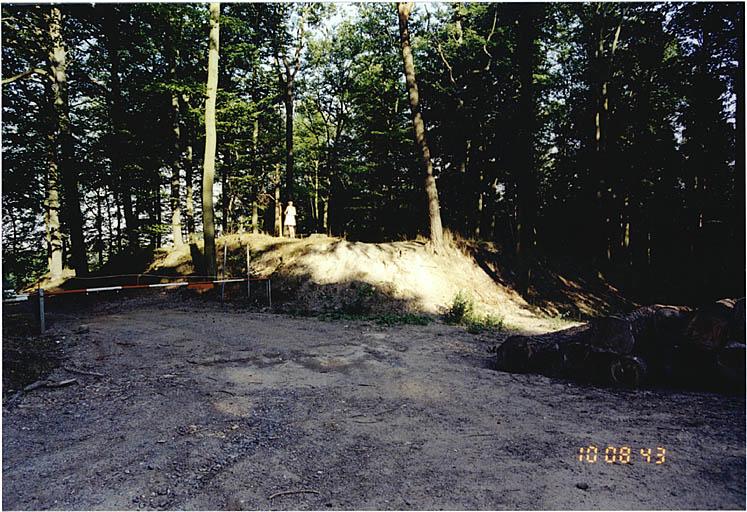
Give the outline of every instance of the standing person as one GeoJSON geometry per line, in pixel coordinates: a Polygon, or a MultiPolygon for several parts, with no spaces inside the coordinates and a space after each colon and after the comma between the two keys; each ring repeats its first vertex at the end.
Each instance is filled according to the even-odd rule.
{"type": "Polygon", "coordinates": [[[294,206],[292,201],[289,201],[287,206],[285,210],[285,221],[284,223],[287,228],[288,232],[288,236],[291,238],[295,238],[296,216],[296,210],[294,206]]]}

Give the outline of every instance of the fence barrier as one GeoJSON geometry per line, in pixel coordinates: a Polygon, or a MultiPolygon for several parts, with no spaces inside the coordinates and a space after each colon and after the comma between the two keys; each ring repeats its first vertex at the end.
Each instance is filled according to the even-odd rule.
{"type": "Polygon", "coordinates": [[[269,308],[272,307],[271,278],[232,278],[208,281],[194,282],[161,283],[142,285],[123,285],[83,288],[79,289],[46,291],[41,287],[36,293],[31,294],[19,295],[3,300],[3,303],[17,303],[27,301],[33,301],[37,303],[33,306],[34,316],[38,322],[39,330],[42,334],[46,330],[45,313],[45,298],[73,294],[86,294],[113,291],[153,288],[176,288],[185,287],[189,289],[207,289],[219,284],[221,285],[221,301],[222,303],[225,283],[236,283],[247,282],[247,298],[251,298],[250,282],[265,282],[269,308]]]}
{"type": "Polygon", "coordinates": [[[223,304],[224,297],[225,283],[232,283],[247,282],[247,298],[251,298],[251,281],[266,282],[266,290],[269,307],[272,307],[271,278],[251,278],[251,272],[250,247],[246,246],[246,278],[225,278],[225,271],[227,260],[227,243],[224,243],[223,252],[223,279],[212,279],[216,276],[171,276],[152,274],[123,274],[104,276],[95,276],[75,277],[70,280],[97,280],[132,277],[136,277],[136,284],[127,284],[111,286],[102,286],[65,290],[46,291],[40,287],[36,293],[17,295],[4,299],[3,303],[14,303],[34,300],[38,301],[38,307],[34,307],[34,315],[37,319],[40,332],[45,332],[44,297],[83,293],[87,294],[112,291],[153,288],[174,288],[185,287],[189,289],[207,289],[219,284],[221,285],[220,298],[223,304]],[[172,279],[182,279],[183,281],[168,283],[140,284],[141,278],[172,279]],[[191,282],[188,279],[210,279],[206,281],[191,282]]]}

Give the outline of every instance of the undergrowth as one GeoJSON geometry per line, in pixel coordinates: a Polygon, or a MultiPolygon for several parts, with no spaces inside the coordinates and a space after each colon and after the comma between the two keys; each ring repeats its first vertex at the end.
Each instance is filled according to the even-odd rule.
{"type": "Polygon", "coordinates": [[[501,331],[504,327],[504,319],[499,316],[487,313],[481,314],[476,311],[474,301],[471,296],[461,291],[455,295],[450,306],[443,316],[444,321],[449,324],[456,325],[464,325],[468,333],[477,334],[487,331],[501,331]]]}

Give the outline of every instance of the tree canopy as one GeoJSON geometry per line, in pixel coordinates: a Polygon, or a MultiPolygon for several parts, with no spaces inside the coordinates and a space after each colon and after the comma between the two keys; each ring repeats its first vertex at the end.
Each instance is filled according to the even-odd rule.
{"type": "MultiPolygon", "coordinates": [[[[515,263],[522,293],[532,286],[532,269],[545,265],[573,265],[598,272],[636,299],[691,302],[744,291],[744,5],[739,3],[598,3],[417,3],[406,18],[407,51],[402,30],[402,9],[390,4],[238,3],[220,5],[220,39],[215,120],[215,186],[206,192],[215,199],[215,224],[217,232],[260,231],[280,235],[282,205],[292,198],[298,210],[298,229],[375,242],[433,235],[435,210],[443,227],[464,237],[494,242],[515,263]],[[410,71],[415,78],[417,102],[413,103],[410,71]]],[[[45,273],[60,274],[64,265],[84,274],[163,245],[187,243],[203,236],[203,180],[210,18],[208,4],[104,4],[2,5],[3,288],[24,286],[45,273]]]]}

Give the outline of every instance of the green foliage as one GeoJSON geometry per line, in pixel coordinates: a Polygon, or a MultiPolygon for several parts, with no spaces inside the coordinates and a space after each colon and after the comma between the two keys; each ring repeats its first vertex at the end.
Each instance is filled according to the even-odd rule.
{"type": "MultiPolygon", "coordinates": [[[[663,289],[672,295],[640,298],[683,301],[741,293],[744,252],[731,246],[743,247],[744,133],[743,4],[733,3],[538,3],[531,10],[532,41],[519,45],[526,4],[491,3],[418,4],[410,18],[422,113],[425,120],[445,227],[469,237],[493,241],[507,249],[516,245],[519,203],[526,189],[536,191],[535,248],[549,259],[579,262],[602,272],[614,285],[641,294],[663,289]],[[607,132],[597,142],[594,121],[601,104],[607,132]],[[521,83],[521,68],[531,61],[531,98],[521,83]],[[535,178],[528,188],[521,186],[526,175],[535,178]]],[[[424,231],[427,207],[422,197],[422,171],[412,144],[412,126],[403,76],[396,11],[391,4],[223,3],[221,17],[217,179],[226,185],[216,204],[218,223],[230,230],[247,228],[253,204],[258,205],[260,225],[272,231],[275,187],[281,186],[286,161],[281,87],[277,78],[283,55],[293,58],[299,47],[301,67],[295,78],[295,185],[300,233],[323,232],[364,241],[412,239],[424,231]],[[304,11],[305,31],[298,29],[304,11]]],[[[61,4],[68,61],[68,90],[85,234],[91,268],[97,269],[128,246],[125,199],[131,200],[135,234],[140,245],[170,244],[170,184],[177,158],[193,152],[188,185],[186,162],[180,165],[182,219],[186,223],[184,187],[191,184],[198,227],[208,18],[206,4],[96,4],[61,4]],[[179,103],[180,144],[174,140],[174,95],[179,103]]],[[[27,283],[44,271],[47,258],[44,218],[48,156],[59,150],[49,142],[54,129],[44,75],[32,74],[3,86],[3,268],[14,283],[27,283]]],[[[48,66],[46,5],[2,4],[3,79],[48,66]]],[[[372,298],[362,290],[349,306],[363,314],[372,298]]],[[[66,198],[61,194],[64,243],[69,244],[69,224],[64,217],[66,198]]],[[[466,302],[453,312],[458,324],[468,316],[466,302]]]]}
{"type": "Polygon", "coordinates": [[[473,315],[474,309],[474,302],[470,295],[460,290],[453,299],[451,304],[443,317],[446,323],[454,325],[461,324],[473,315]]]}
{"type": "Polygon", "coordinates": [[[467,331],[473,334],[477,334],[487,331],[498,331],[503,329],[504,325],[503,317],[487,313],[481,314],[477,312],[474,301],[470,295],[464,292],[460,291],[454,297],[450,306],[443,316],[445,322],[452,325],[461,325],[465,326],[467,331]]]}
{"type": "Polygon", "coordinates": [[[355,315],[364,314],[368,312],[377,295],[377,291],[374,286],[366,283],[355,283],[350,287],[355,290],[353,299],[343,305],[343,311],[355,315]]]}

